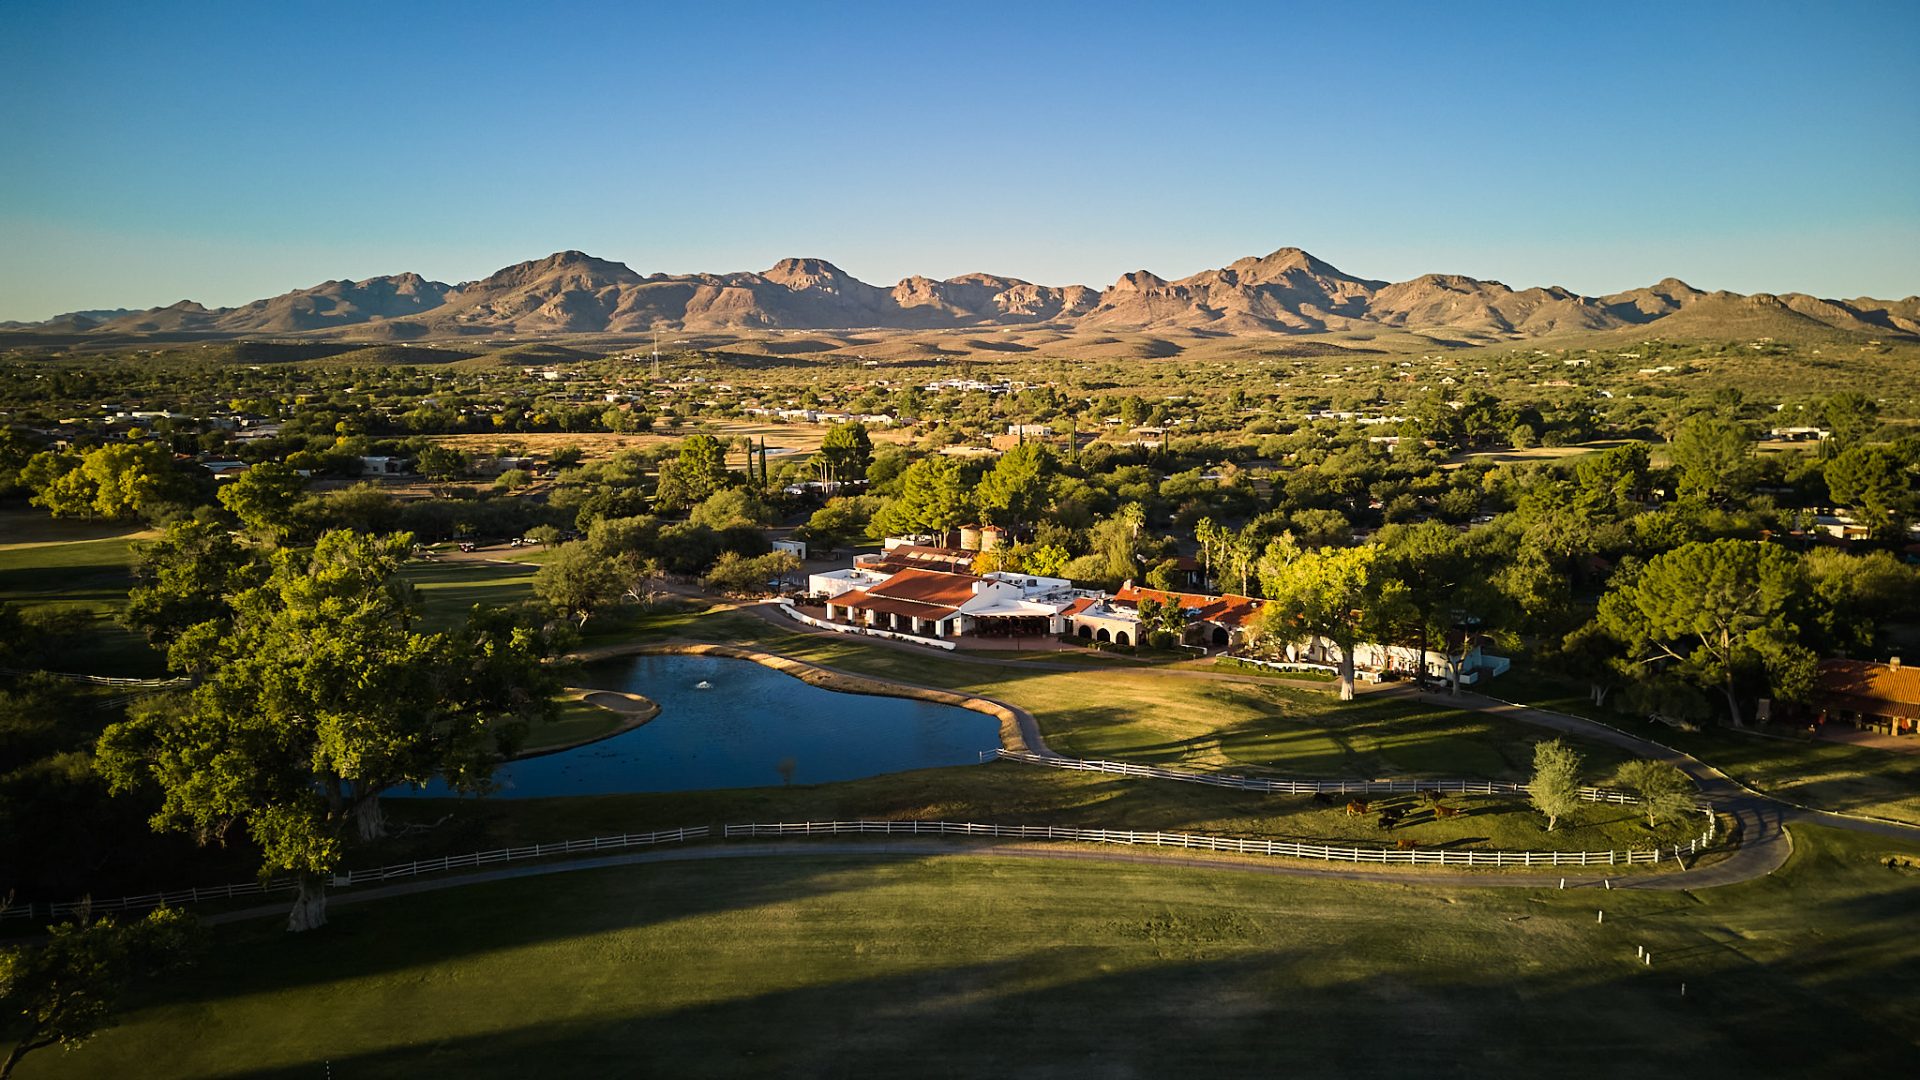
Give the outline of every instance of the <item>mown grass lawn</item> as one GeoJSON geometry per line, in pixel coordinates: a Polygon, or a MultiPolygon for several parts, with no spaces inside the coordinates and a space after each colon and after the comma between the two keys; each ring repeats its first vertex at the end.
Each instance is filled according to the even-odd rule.
{"type": "Polygon", "coordinates": [[[386,800],[390,820],[433,825],[352,855],[352,866],[367,866],[499,847],[704,824],[871,819],[968,821],[1001,824],[1042,824],[1175,832],[1392,847],[1402,838],[1426,848],[1529,850],[1621,850],[1686,841],[1703,823],[1692,819],[1651,830],[1627,808],[1588,804],[1550,831],[1522,797],[1502,796],[1446,800],[1467,813],[1440,821],[1412,794],[1374,802],[1404,808],[1408,817],[1390,831],[1379,828],[1376,813],[1349,817],[1342,806],[1316,803],[1309,796],[1275,795],[1001,762],[983,766],[924,770],[824,785],[538,799],[386,800]]]}
{"type": "Polygon", "coordinates": [[[1313,1076],[1793,1077],[1898,1076],[1917,1051],[1911,1004],[1920,989],[1920,946],[1909,931],[1916,877],[1880,865],[1886,842],[1805,827],[1788,868],[1772,878],[1695,895],[1501,890],[1312,880],[1160,866],[1049,862],[1001,856],[816,855],[641,866],[510,881],[339,907],[325,932],[289,937],[271,920],[222,929],[202,966],[148,993],[121,1023],[78,1052],[31,1057],[22,1076],[286,1077],[769,1076],[1313,1076]],[[1653,967],[1635,960],[1636,945],[1652,949],[1653,967]]]}
{"type": "Polygon", "coordinates": [[[88,674],[127,677],[147,677],[165,674],[164,656],[149,646],[143,635],[120,626],[117,621],[132,586],[133,546],[139,535],[126,527],[106,528],[75,522],[71,528],[40,528],[25,534],[43,537],[41,541],[0,545],[0,603],[16,604],[24,610],[45,609],[76,613],[86,619],[84,639],[59,657],[59,670],[88,674]]]}

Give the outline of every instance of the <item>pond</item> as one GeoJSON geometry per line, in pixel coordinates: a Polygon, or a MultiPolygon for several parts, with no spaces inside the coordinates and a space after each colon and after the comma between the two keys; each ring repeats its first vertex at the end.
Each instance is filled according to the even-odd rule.
{"type": "MultiPolygon", "coordinates": [[[[981,753],[1000,746],[998,720],[973,710],[903,698],[844,693],[823,689],[750,661],[708,656],[658,655],[594,665],[586,668],[582,685],[642,694],[660,705],[659,716],[637,729],[572,750],[505,763],[495,771],[496,797],[537,797],[680,791],[833,782],[921,768],[979,763],[981,753]]],[[[421,792],[390,792],[441,798],[451,793],[437,780],[421,792]]]]}

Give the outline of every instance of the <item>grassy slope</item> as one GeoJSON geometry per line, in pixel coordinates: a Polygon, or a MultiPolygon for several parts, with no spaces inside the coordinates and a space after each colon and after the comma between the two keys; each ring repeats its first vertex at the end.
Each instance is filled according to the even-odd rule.
{"type": "Polygon", "coordinates": [[[1909,1003],[1920,990],[1920,948],[1905,930],[1917,878],[1879,865],[1885,842],[1807,828],[1789,867],[1774,878],[1700,894],[1511,892],[1271,878],[1160,867],[1045,863],[1010,858],[820,857],[638,867],[480,886],[339,909],[327,932],[290,938],[268,922],[222,930],[215,953],[81,1052],[29,1059],[34,1076],[255,1077],[357,1076],[698,1075],[1270,1075],[1290,1061],[1323,1076],[1616,1076],[1628,1071],[1693,1078],[1882,1075],[1912,1059],[1916,1041],[1909,1003]],[[1653,949],[1654,968],[1635,962],[1637,944],[1653,949]]]}

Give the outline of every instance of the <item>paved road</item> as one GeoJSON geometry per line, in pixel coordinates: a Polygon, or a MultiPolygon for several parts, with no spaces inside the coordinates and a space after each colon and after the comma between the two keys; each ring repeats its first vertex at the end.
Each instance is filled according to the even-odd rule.
{"type": "Polygon", "coordinates": [[[1752,876],[1771,872],[1784,863],[1792,848],[1785,828],[1792,823],[1809,823],[1920,844],[1920,827],[1836,814],[1798,806],[1746,787],[1714,767],[1680,751],[1593,720],[1549,710],[1503,702],[1473,693],[1455,696],[1425,695],[1422,700],[1498,715],[1624,748],[1640,756],[1671,762],[1695,781],[1703,794],[1737,819],[1741,844],[1733,860],[1752,876]]]}

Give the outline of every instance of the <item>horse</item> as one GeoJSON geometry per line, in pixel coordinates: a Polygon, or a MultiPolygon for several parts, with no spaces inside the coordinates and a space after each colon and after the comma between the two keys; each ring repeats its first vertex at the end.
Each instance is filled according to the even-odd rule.
{"type": "Polygon", "coordinates": [[[1383,829],[1392,829],[1403,818],[1404,810],[1392,808],[1382,810],[1378,820],[1378,826],[1383,829]]]}
{"type": "Polygon", "coordinates": [[[1369,809],[1369,804],[1367,800],[1361,799],[1354,799],[1347,803],[1345,809],[1348,816],[1358,816],[1366,814],[1369,809]]]}
{"type": "Polygon", "coordinates": [[[1316,791],[1312,796],[1312,801],[1317,804],[1324,805],[1331,805],[1335,803],[1335,797],[1329,793],[1316,791]]]}
{"type": "Polygon", "coordinates": [[[1441,797],[1440,792],[1434,788],[1420,788],[1417,793],[1420,797],[1430,804],[1438,803],[1441,797]]]}
{"type": "Polygon", "coordinates": [[[1464,810],[1461,808],[1446,806],[1437,804],[1434,807],[1434,814],[1437,819],[1449,818],[1463,814],[1464,810]]]}
{"type": "Polygon", "coordinates": [[[1402,837],[1396,841],[1397,849],[1403,851],[1410,851],[1415,850],[1419,847],[1417,841],[1411,838],[1402,837]]]}

